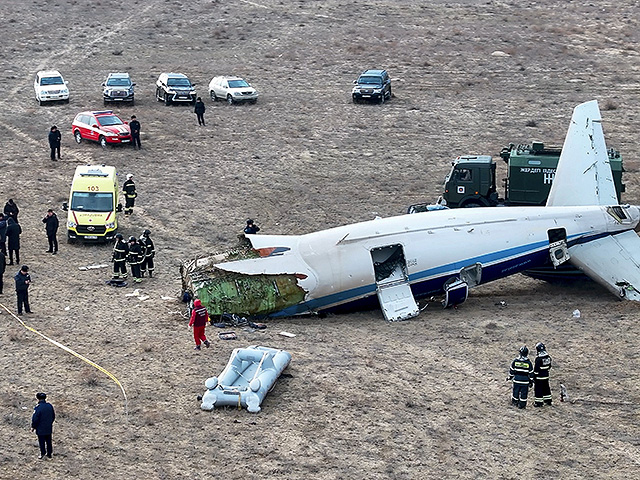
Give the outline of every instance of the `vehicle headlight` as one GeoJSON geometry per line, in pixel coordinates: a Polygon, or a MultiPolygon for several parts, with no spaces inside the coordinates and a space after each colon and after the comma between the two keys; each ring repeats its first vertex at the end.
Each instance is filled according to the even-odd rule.
{"type": "Polygon", "coordinates": [[[234,91],[233,93],[232,91],[232,95],[235,96],[240,96],[241,94],[241,92],[234,91]]]}
{"type": "Polygon", "coordinates": [[[68,221],[67,225],[69,229],[70,228],[76,228],[78,224],[73,221],[68,221]]]}
{"type": "Polygon", "coordinates": [[[383,90],[380,88],[374,88],[373,91],[375,93],[379,93],[383,90]]]}
{"type": "Polygon", "coordinates": [[[113,222],[109,223],[108,223],[104,226],[108,229],[114,229],[115,227],[115,223],[113,222]]]}
{"type": "Polygon", "coordinates": [[[105,136],[109,137],[113,137],[117,136],[117,134],[112,132],[105,132],[105,136]]]}

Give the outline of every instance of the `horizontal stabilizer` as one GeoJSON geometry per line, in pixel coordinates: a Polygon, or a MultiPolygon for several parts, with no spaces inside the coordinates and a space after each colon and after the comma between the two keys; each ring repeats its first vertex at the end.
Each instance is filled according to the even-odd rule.
{"type": "Polygon", "coordinates": [[[593,280],[599,283],[620,298],[631,300],[640,301],[640,239],[634,231],[628,231],[614,236],[609,236],[583,244],[570,247],[569,251],[571,256],[570,262],[580,269],[593,280]]]}
{"type": "Polygon", "coordinates": [[[581,206],[604,205],[618,205],[618,201],[601,123],[601,117],[597,101],[593,100],[575,107],[546,205],[551,206],[581,206]]]}

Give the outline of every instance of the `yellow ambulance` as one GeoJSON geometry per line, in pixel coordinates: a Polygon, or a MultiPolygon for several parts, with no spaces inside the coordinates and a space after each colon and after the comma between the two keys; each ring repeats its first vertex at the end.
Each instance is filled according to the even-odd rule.
{"type": "Polygon", "coordinates": [[[118,203],[119,190],[116,171],[116,167],[103,165],[86,165],[77,167],[73,179],[70,192],[69,202],[63,204],[63,210],[68,211],[67,224],[68,243],[73,243],[77,240],[90,241],[107,241],[112,240],[117,232],[117,222],[116,213],[122,211],[122,205],[118,203]]]}

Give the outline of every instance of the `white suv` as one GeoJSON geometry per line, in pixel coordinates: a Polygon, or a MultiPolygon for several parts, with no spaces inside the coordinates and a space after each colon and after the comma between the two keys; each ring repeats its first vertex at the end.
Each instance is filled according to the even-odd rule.
{"type": "Polygon", "coordinates": [[[156,83],[156,99],[159,101],[164,101],[165,105],[175,102],[178,103],[184,103],[186,102],[196,104],[196,97],[195,83],[191,83],[189,79],[186,75],[178,73],[161,73],[156,83]]]}
{"type": "Polygon", "coordinates": [[[57,101],[61,100],[68,104],[69,100],[69,90],[67,86],[67,83],[59,72],[55,70],[48,71],[39,71],[36,75],[34,81],[35,98],[41,106],[44,102],[53,101],[57,101]]]}
{"type": "Polygon", "coordinates": [[[230,104],[243,102],[256,103],[258,97],[258,93],[250,84],[240,77],[230,76],[217,76],[212,79],[209,85],[209,90],[210,96],[213,101],[217,101],[218,99],[225,100],[230,104]]]}

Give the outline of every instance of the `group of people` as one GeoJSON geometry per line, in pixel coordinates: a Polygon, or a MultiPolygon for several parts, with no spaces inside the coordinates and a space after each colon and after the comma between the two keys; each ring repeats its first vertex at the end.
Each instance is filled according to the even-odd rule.
{"type": "Polygon", "coordinates": [[[521,409],[526,408],[528,394],[530,386],[534,386],[534,407],[541,407],[552,404],[552,399],[549,381],[549,374],[551,366],[551,358],[547,352],[545,345],[541,342],[537,342],[536,347],[537,356],[534,363],[528,358],[529,350],[526,345],[521,347],[519,351],[519,356],[512,361],[509,372],[509,378],[513,380],[512,405],[516,406],[521,409]]]}
{"type": "Polygon", "coordinates": [[[147,272],[150,278],[153,276],[155,265],[154,266],[155,248],[154,243],[150,236],[152,231],[145,229],[139,239],[131,235],[126,243],[124,237],[121,233],[116,234],[116,240],[113,249],[112,260],[114,264],[113,269],[113,279],[122,279],[127,278],[128,274],[126,265],[129,264],[134,282],[140,283],[147,272]]]}

